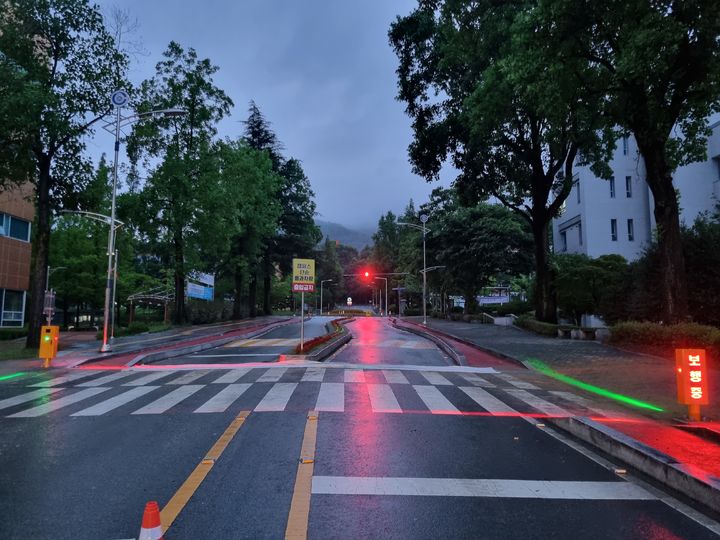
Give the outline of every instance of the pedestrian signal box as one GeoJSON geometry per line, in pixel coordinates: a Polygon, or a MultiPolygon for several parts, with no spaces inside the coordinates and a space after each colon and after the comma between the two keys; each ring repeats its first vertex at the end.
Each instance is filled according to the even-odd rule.
{"type": "Polygon", "coordinates": [[[44,360],[43,367],[50,367],[50,361],[56,356],[59,343],[59,326],[42,326],[41,331],[39,351],[39,357],[44,360]]]}

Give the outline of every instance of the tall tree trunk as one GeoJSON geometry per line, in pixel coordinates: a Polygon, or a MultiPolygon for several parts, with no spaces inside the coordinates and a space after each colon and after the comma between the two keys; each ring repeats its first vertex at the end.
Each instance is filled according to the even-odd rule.
{"type": "Polygon", "coordinates": [[[647,182],[652,192],[654,200],[654,216],[656,221],[662,280],[661,289],[663,312],[663,321],[667,323],[676,323],[688,320],[688,305],[687,279],[680,232],[679,209],[677,197],[671,174],[664,151],[664,145],[643,141],[638,138],[638,145],[645,162],[647,178],[647,182]]]}
{"type": "Polygon", "coordinates": [[[273,266],[268,256],[266,256],[264,260],[263,269],[263,309],[262,311],[264,315],[272,315],[271,301],[272,281],[272,276],[273,266]]]}
{"type": "Polygon", "coordinates": [[[548,226],[549,220],[534,216],[532,222],[532,229],[534,241],[536,270],[535,293],[535,316],[537,320],[552,323],[557,323],[557,301],[554,283],[554,275],[549,263],[549,249],[548,226]]]}
{"type": "Polygon", "coordinates": [[[175,270],[174,279],[175,297],[174,324],[183,324],[185,321],[185,284],[184,261],[184,253],[183,248],[182,233],[176,232],[173,237],[174,249],[174,256],[175,270]]]}
{"type": "Polygon", "coordinates": [[[474,291],[466,291],[464,295],[465,300],[465,304],[463,312],[465,314],[470,314],[476,311],[477,303],[476,295],[474,291]]]}
{"type": "Polygon", "coordinates": [[[37,187],[37,212],[32,243],[32,266],[30,286],[30,296],[28,304],[29,316],[29,329],[26,341],[26,347],[35,348],[39,346],[40,334],[40,329],[43,323],[44,294],[46,282],[51,227],[50,218],[51,209],[50,200],[50,159],[44,156],[39,160],[39,169],[37,187]]]}
{"type": "Polygon", "coordinates": [[[235,271],[234,279],[235,283],[234,299],[232,315],[232,320],[238,320],[242,318],[242,303],[243,281],[243,272],[241,267],[237,264],[235,271]]]}
{"type": "Polygon", "coordinates": [[[251,275],[249,285],[248,299],[249,309],[249,316],[254,319],[257,315],[257,293],[258,285],[257,272],[257,268],[255,268],[251,271],[251,275]]]}

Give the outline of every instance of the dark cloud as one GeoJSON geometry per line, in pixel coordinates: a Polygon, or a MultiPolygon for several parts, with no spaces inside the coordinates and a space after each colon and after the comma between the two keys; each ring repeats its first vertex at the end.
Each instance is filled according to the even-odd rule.
{"type": "Polygon", "coordinates": [[[103,8],[115,5],[130,12],[141,24],[138,33],[150,55],[135,62],[131,76],[135,82],[149,76],[170,39],[195,49],[220,67],[215,80],[233,99],[235,106],[231,117],[221,124],[221,136],[236,137],[241,134],[249,100],[255,100],[285,146],[286,153],[301,160],[314,188],[319,212],[323,219],[353,226],[374,226],[381,214],[388,210],[401,211],[410,198],[423,203],[433,186],[411,173],[407,158],[407,147],[411,139],[410,121],[403,111],[403,104],[396,101],[396,58],[388,44],[387,31],[395,16],[410,12],[416,2],[409,0],[392,1],[374,0],[363,1],[315,0],[298,1],[276,0],[183,2],[162,0],[127,0],[119,3],[101,2],[103,8]]]}

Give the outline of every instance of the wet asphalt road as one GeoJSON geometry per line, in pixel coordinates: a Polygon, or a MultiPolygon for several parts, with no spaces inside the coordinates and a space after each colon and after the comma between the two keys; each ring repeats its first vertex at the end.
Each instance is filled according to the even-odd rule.
{"type": "MultiPolygon", "coordinates": [[[[374,317],[350,322],[355,339],[324,365],[286,364],[199,370],[170,366],[147,367],[125,371],[61,370],[30,374],[0,382],[0,507],[0,538],[136,538],[145,502],[157,499],[162,509],[243,410],[249,414],[166,533],[166,539],[236,538],[284,538],[289,520],[297,520],[292,501],[311,500],[304,527],[309,538],[683,538],[717,538],[710,530],[675,509],[680,505],[630,476],[614,474],[613,465],[585,450],[579,451],[527,414],[535,412],[495,370],[451,367],[442,353],[419,337],[396,330],[374,317]],[[312,467],[312,482],[304,486],[297,472],[312,467]],[[312,445],[312,465],[298,462],[312,445]]],[[[266,339],[290,339],[291,326],[287,331],[266,339]]],[[[243,355],[247,346],[227,347],[243,355]]]]}

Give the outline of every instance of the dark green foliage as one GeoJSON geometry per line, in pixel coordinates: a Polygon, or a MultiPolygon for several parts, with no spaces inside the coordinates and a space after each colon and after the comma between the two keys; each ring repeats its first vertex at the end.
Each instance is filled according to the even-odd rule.
{"type": "Polygon", "coordinates": [[[553,337],[557,336],[558,325],[555,324],[538,321],[531,317],[526,316],[515,319],[514,324],[519,327],[533,332],[542,335],[553,337]]]}
{"type": "Polygon", "coordinates": [[[24,337],[26,337],[28,333],[28,327],[23,327],[21,328],[0,328],[0,341],[8,340],[12,340],[24,337]]]}
{"type": "Polygon", "coordinates": [[[133,335],[149,331],[149,327],[146,323],[139,321],[134,321],[128,325],[127,330],[127,334],[133,335]]]}
{"type": "Polygon", "coordinates": [[[694,323],[686,323],[675,325],[665,325],[649,322],[623,322],[611,327],[610,342],[619,346],[628,345],[640,348],[646,348],[649,353],[659,353],[670,356],[674,355],[674,348],[707,348],[714,358],[720,358],[720,328],[694,323]]]}

